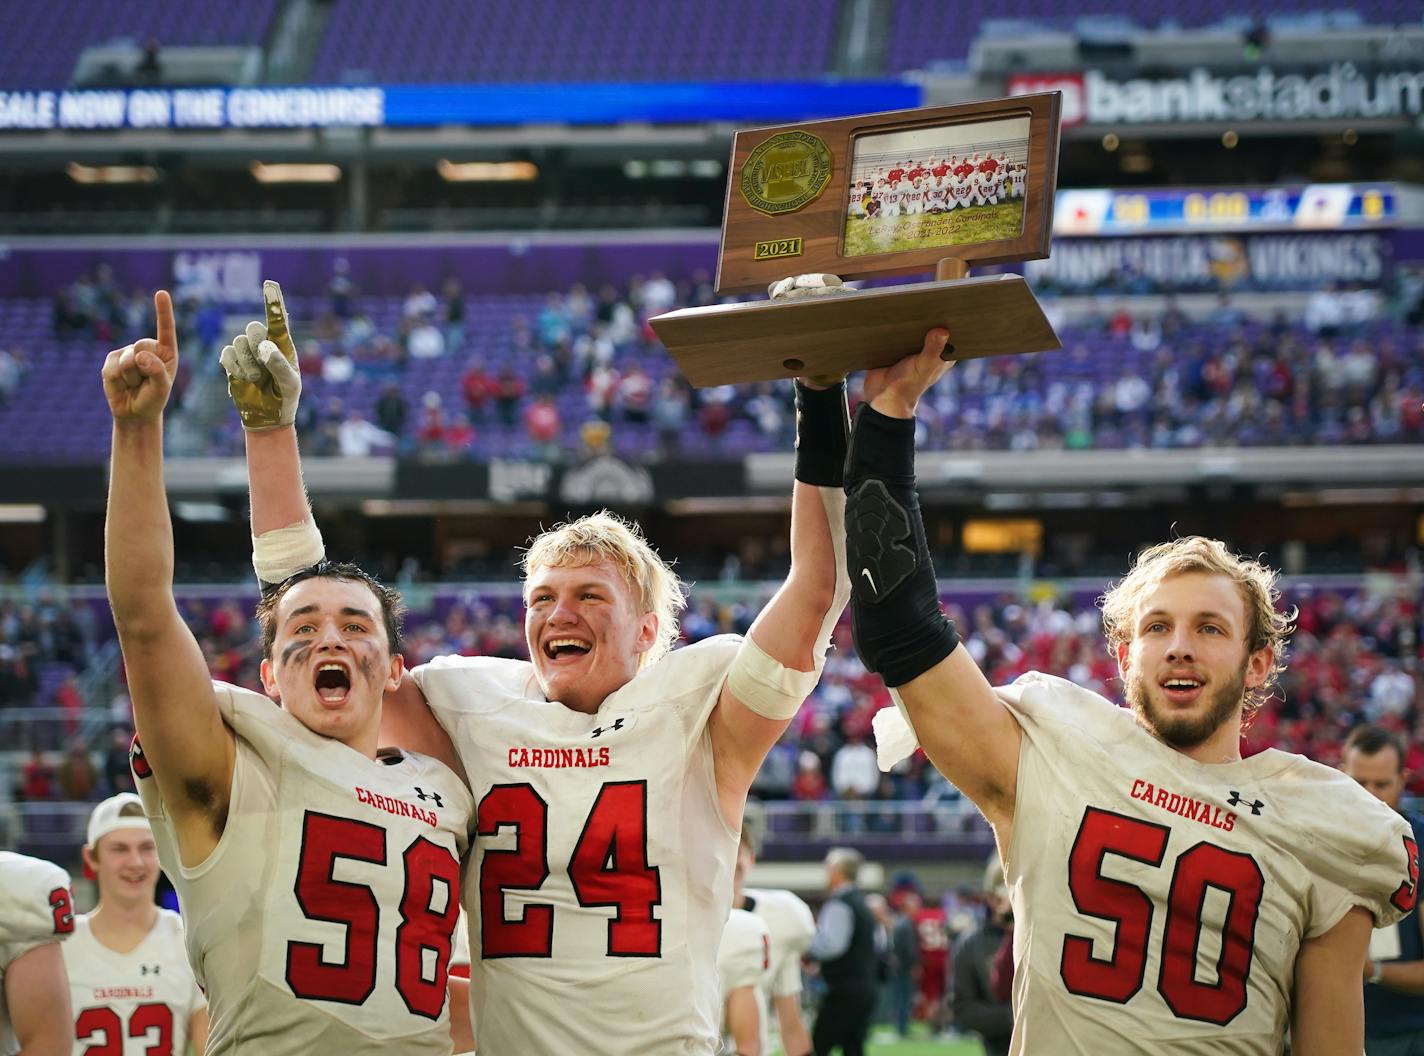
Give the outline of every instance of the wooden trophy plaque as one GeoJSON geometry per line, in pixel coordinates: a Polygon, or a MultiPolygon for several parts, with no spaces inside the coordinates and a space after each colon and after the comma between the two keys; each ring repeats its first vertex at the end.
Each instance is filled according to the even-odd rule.
{"type": "Polygon", "coordinates": [[[1061,344],[1022,276],[1006,274],[967,278],[968,267],[1045,258],[1049,252],[1059,139],[1060,95],[1054,93],[851,117],[737,132],[734,140],[717,275],[719,293],[757,292],[790,275],[830,272],[847,280],[934,272],[937,280],[792,299],[725,304],[672,311],[649,321],[692,385],[703,386],[845,372],[888,365],[920,349],[926,330],[946,325],[951,335],[943,358],[960,359],[1057,349],[1061,344]]]}

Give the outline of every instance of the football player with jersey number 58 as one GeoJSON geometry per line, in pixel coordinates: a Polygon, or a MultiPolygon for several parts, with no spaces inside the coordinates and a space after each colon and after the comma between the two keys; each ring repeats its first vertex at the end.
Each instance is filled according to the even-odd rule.
{"type": "Polygon", "coordinates": [[[205,658],[173,599],[173,535],[163,483],[163,413],[179,362],[172,301],[164,290],[155,295],[157,336],[109,353],[101,373],[114,424],[106,541],[107,588],[125,662],[138,733],[131,760],[162,864],[178,892],[186,924],[189,959],[208,997],[211,1021],[208,1054],[447,1054],[451,1048],[447,976],[458,906],[459,870],[472,809],[468,788],[442,762],[410,753],[377,749],[383,694],[402,677],[399,597],[353,565],[321,565],[288,579],[265,595],[259,607],[264,695],[210,681],[205,658]]]}
{"type": "MultiPolygon", "coordinates": [[[[716,951],[732,901],[732,876],[746,793],[763,760],[816,683],[845,598],[842,479],[847,425],[844,384],[797,384],[798,437],[788,578],[743,638],[725,634],[674,651],[682,584],[634,525],[603,512],[540,534],[522,557],[526,640],[532,660],[443,656],[415,670],[386,701],[384,735],[463,766],[477,801],[476,836],[464,878],[464,904],[470,918],[473,1016],[480,1056],[520,1056],[530,1052],[618,1056],[629,1053],[713,1054],[721,1045],[716,951]]],[[[266,314],[222,352],[246,435],[258,577],[269,582],[322,558],[324,551],[302,489],[295,429],[252,430],[253,411],[264,399],[294,410],[301,380],[279,288],[265,282],[266,314]]]]}
{"type": "Polygon", "coordinates": [[[865,375],[866,404],[857,410],[847,470],[848,555],[854,588],[852,615],[856,645],[867,667],[881,674],[902,711],[887,708],[875,724],[883,767],[922,744],[931,762],[978,806],[996,830],[1016,919],[1013,1053],[1278,1054],[1289,1028],[1294,1056],[1334,1056],[1362,1051],[1361,971],[1372,927],[1389,925],[1410,911],[1416,899],[1418,852],[1409,824],[1336,770],[1276,749],[1241,758],[1242,719],[1265,699],[1283,665],[1291,618],[1276,609],[1275,572],[1211,539],[1187,537],[1147,549],[1102,602],[1105,631],[1131,706],[1124,709],[1065,680],[1031,672],[1007,688],[991,688],[943,614],[914,487],[914,415],[920,397],[950,366],[939,357],[949,334],[940,328],[927,334],[922,352],[865,375]]]}

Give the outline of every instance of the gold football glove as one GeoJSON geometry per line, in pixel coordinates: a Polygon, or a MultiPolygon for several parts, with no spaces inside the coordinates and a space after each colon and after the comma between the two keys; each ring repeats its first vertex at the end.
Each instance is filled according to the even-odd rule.
{"type": "Polygon", "coordinates": [[[290,332],[287,313],[279,284],[268,279],[262,286],[267,322],[253,321],[221,351],[220,362],[228,378],[228,392],[239,413],[244,429],[253,432],[266,431],[293,424],[300,398],[301,380],[296,350],[290,332]]]}

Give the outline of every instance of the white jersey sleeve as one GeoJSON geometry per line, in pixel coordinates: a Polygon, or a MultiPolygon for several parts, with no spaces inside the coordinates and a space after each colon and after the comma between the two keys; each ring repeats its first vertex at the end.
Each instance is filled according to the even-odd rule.
{"type": "Polygon", "coordinates": [[[70,878],[66,871],[50,862],[11,852],[0,851],[0,1054],[18,1052],[5,995],[5,977],[11,963],[32,950],[47,944],[67,940],[74,931],[75,921],[70,878]]]}
{"type": "Polygon", "coordinates": [[[473,804],[465,784],[441,762],[386,748],[374,760],[312,731],[264,696],[218,682],[214,691],[224,721],[237,737],[234,770],[223,834],[205,862],[182,865],[166,806],[139,747],[132,761],[162,864],[178,893],[187,927],[186,944],[191,965],[210,1002],[209,1056],[256,1050],[274,1056],[315,1052],[420,1056],[449,1051],[447,975],[458,909],[460,862],[467,849],[473,804]]]}
{"type": "Polygon", "coordinates": [[[770,967],[770,936],[766,924],[754,913],[739,909],[732,909],[723,931],[717,953],[717,966],[721,999],[724,1004],[731,991],[744,987],[757,987],[763,982],[770,967]]]}
{"type": "Polygon", "coordinates": [[[815,918],[806,902],[790,891],[767,889],[748,889],[745,894],[751,903],[751,910],[766,923],[770,937],[771,959],[767,987],[770,998],[799,994],[802,990],[801,958],[809,947],[815,931],[815,918]]]}
{"type": "Polygon", "coordinates": [[[1314,892],[1316,903],[1307,937],[1311,939],[1329,930],[1353,907],[1362,907],[1372,913],[1376,928],[1392,926],[1410,912],[1417,898],[1418,850],[1409,821],[1365,791],[1355,781],[1336,769],[1304,761],[1277,777],[1283,792],[1291,796],[1302,814],[1314,814],[1313,822],[1295,853],[1315,879],[1314,892]]]}
{"type": "Polygon", "coordinates": [[[1062,679],[1032,673],[996,692],[1022,728],[1015,816],[1004,862],[1016,919],[1013,1054],[1046,1051],[1088,1056],[1170,1042],[1181,1056],[1276,1056],[1289,1020],[1295,964],[1302,942],[1331,928],[1353,904],[1366,906],[1382,924],[1403,911],[1392,899],[1403,887],[1412,897],[1402,821],[1344,777],[1307,759],[1272,749],[1245,760],[1202,764],[1164,744],[1138,724],[1132,712],[1062,679]]]}
{"type": "Polygon", "coordinates": [[[14,959],[38,946],[67,939],[75,929],[70,877],[64,869],[47,861],[7,851],[0,851],[0,973],[14,959]]]}

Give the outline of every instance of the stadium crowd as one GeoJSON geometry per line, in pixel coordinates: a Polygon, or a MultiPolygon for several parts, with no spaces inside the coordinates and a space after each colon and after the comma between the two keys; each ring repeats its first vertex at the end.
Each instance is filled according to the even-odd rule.
{"type": "MultiPolygon", "coordinates": [[[[705,273],[677,283],[661,273],[635,277],[626,289],[572,287],[520,305],[483,306],[451,278],[437,294],[417,284],[404,298],[362,297],[339,266],[324,297],[294,300],[305,386],[300,425],[310,453],[331,456],[397,452],[443,458],[533,457],[571,461],[607,449],[635,458],[784,449],[794,425],[789,387],[770,383],[692,389],[678,375],[646,321],[674,307],[712,304],[717,298],[705,273]]],[[[1051,355],[968,360],[946,378],[922,405],[920,444],[952,450],[1112,449],[1424,442],[1424,332],[1415,323],[1391,320],[1373,293],[1366,305],[1358,291],[1321,290],[1296,324],[1280,313],[1265,321],[1248,318],[1224,293],[1209,321],[1192,321],[1168,299],[1164,308],[1141,310],[1130,297],[1104,301],[1102,312],[1059,327],[1065,349],[1051,355]]],[[[96,346],[152,326],[144,296],[121,293],[111,272],[102,269],[59,294],[53,307],[56,340],[95,340],[96,346]]],[[[186,361],[186,373],[215,378],[224,311],[179,287],[177,303],[183,346],[207,351],[186,361]]],[[[203,425],[197,453],[231,455],[241,451],[237,427],[225,417],[203,425]]],[[[18,348],[0,358],[0,401],[27,367],[18,348]]],[[[197,388],[180,377],[180,393],[197,388]]]]}
{"type": "MultiPolygon", "coordinates": [[[[1424,623],[1416,592],[1385,596],[1367,589],[1340,590],[1295,586],[1284,600],[1300,610],[1282,690],[1256,715],[1246,731],[1245,755],[1273,746],[1335,765],[1348,730],[1363,722],[1379,723],[1403,735],[1409,744],[1410,795],[1424,795],[1424,623]]],[[[97,642],[113,634],[82,605],[47,597],[37,604],[0,603],[0,716],[13,746],[9,786],[17,799],[91,800],[128,787],[127,745],[132,719],[121,683],[115,697],[84,705],[76,684],[97,642]],[[6,717],[6,709],[37,707],[60,710],[44,716],[6,717]],[[37,672],[43,668],[57,672],[42,688],[37,672]]],[[[871,717],[890,700],[879,679],[865,671],[851,646],[848,621],[842,621],[822,682],[762,767],[755,790],[762,799],[841,803],[958,800],[958,794],[918,753],[890,774],[878,772],[871,733],[871,717]]],[[[994,684],[1006,684],[1028,669],[1057,674],[1112,698],[1121,699],[1114,663],[1103,648],[1100,614],[1088,601],[1049,600],[1027,603],[1009,595],[965,607],[951,593],[945,600],[971,652],[994,684]]],[[[436,605],[407,619],[406,661],[412,666],[443,654],[525,657],[521,604],[515,595],[437,594],[436,605]]],[[[182,611],[204,650],[215,678],[258,690],[259,642],[248,599],[184,600],[182,611]]],[[[745,632],[757,608],[755,600],[727,601],[694,592],[683,620],[683,638],[690,643],[721,632],[745,632]]],[[[894,830],[895,816],[868,809],[843,814],[840,827],[894,830]]]]}

